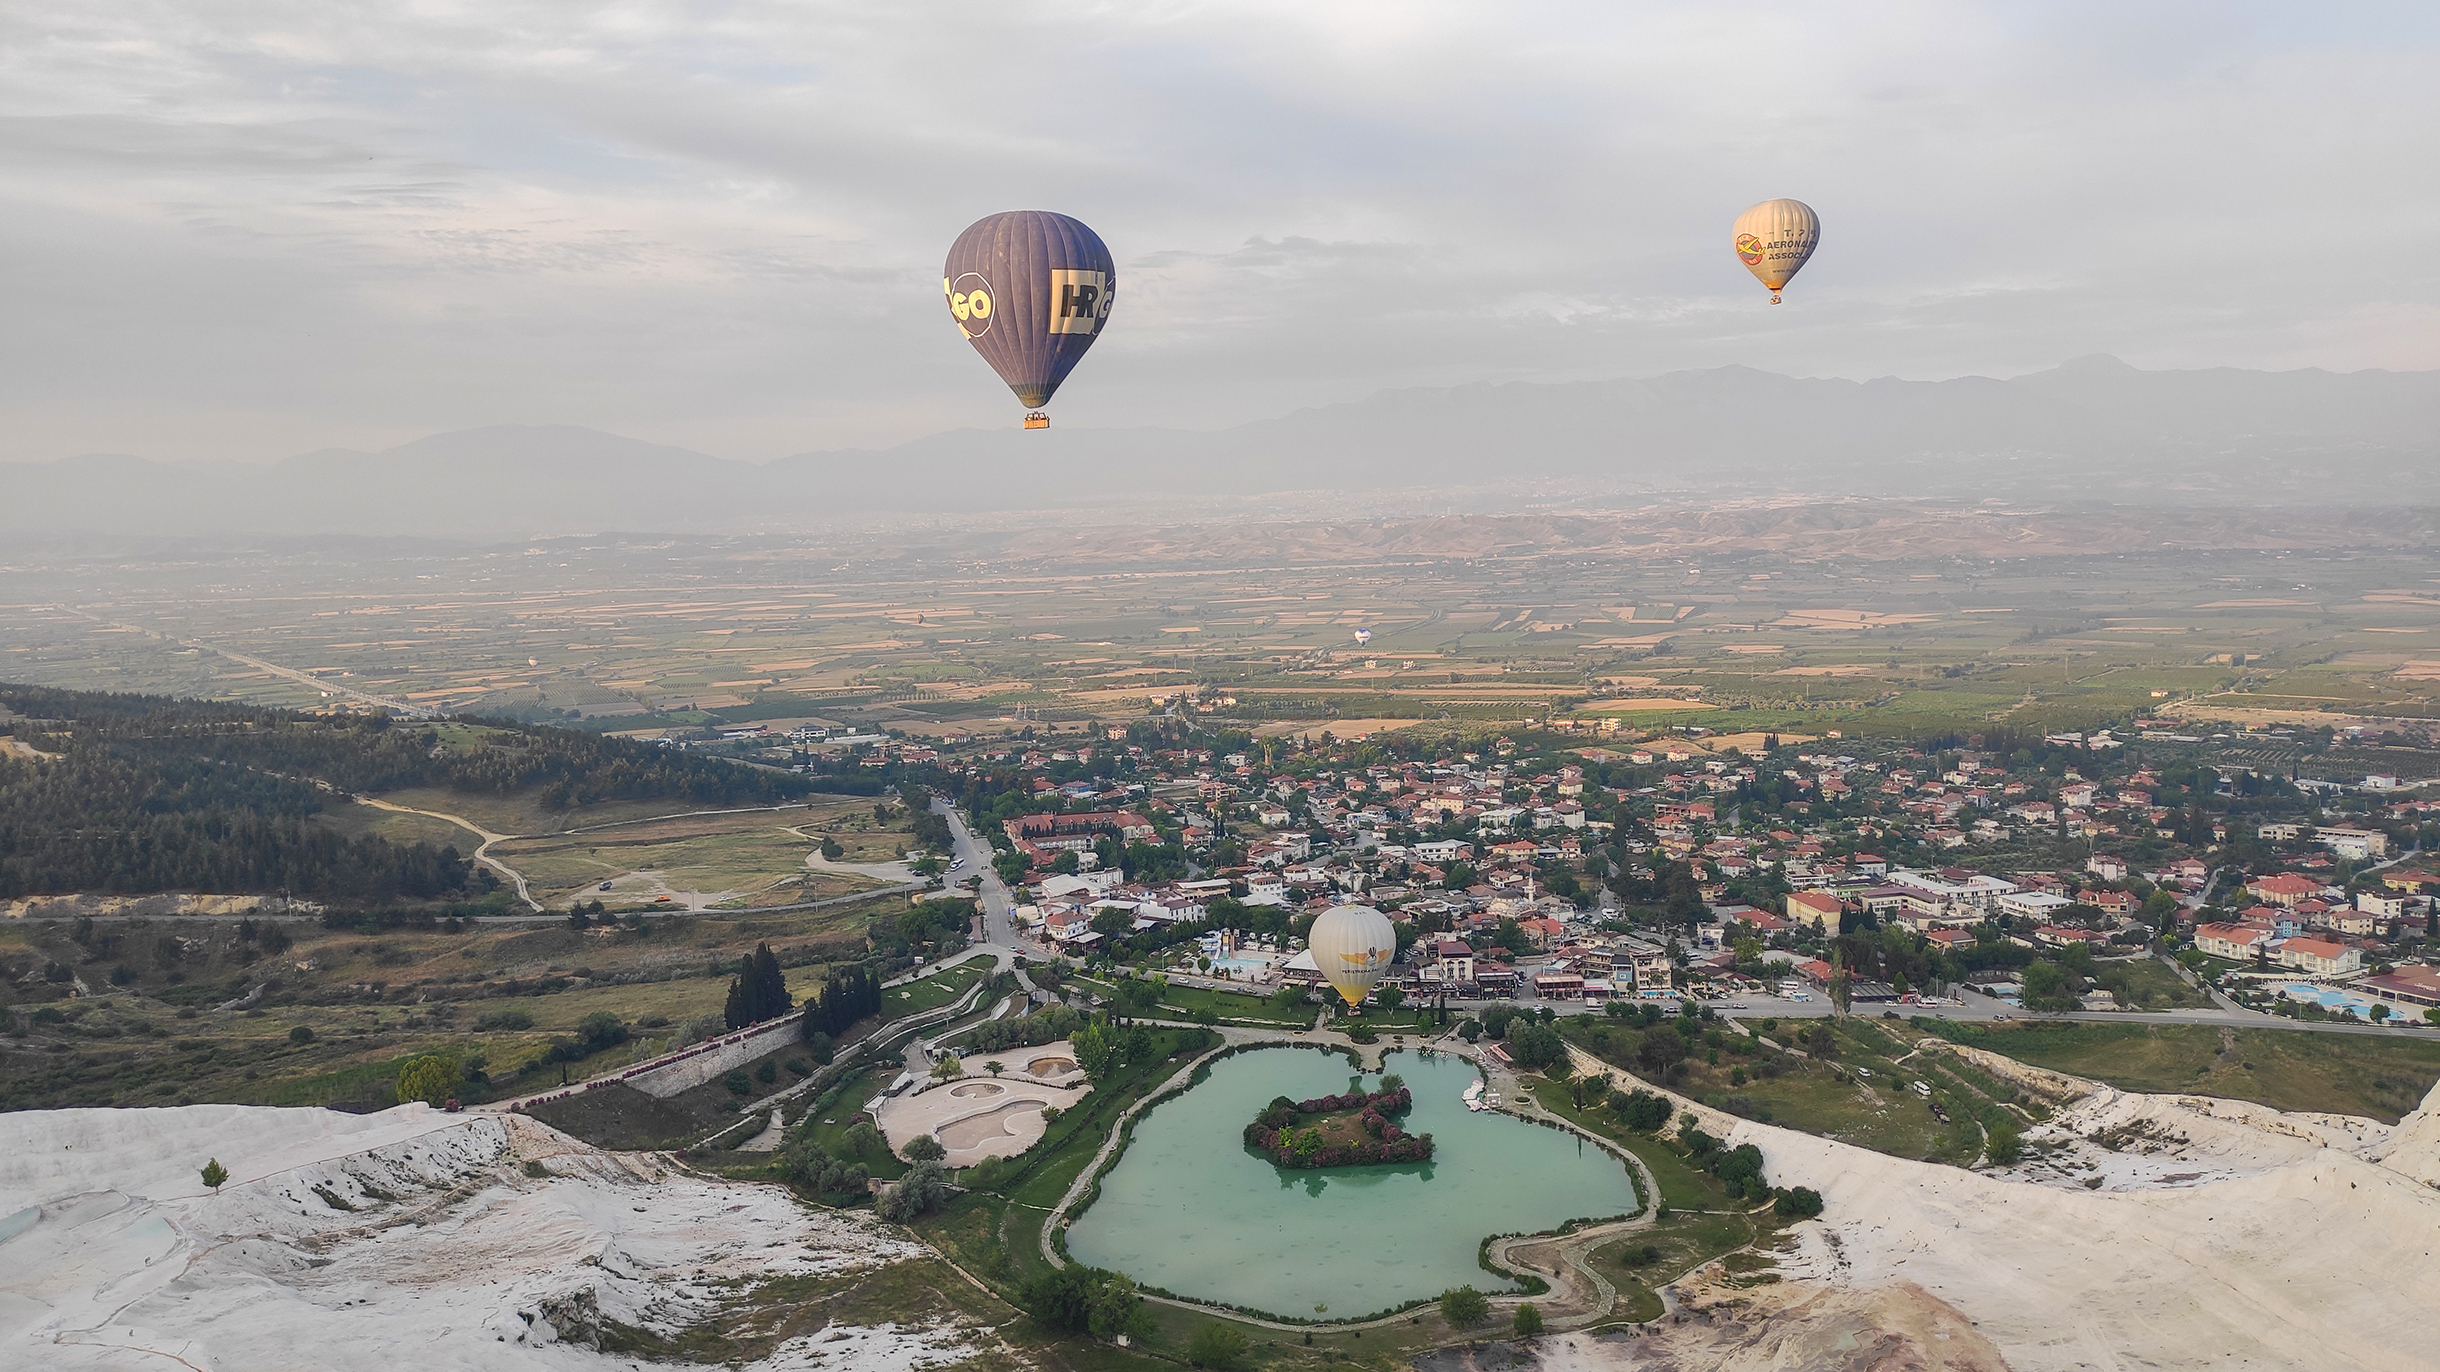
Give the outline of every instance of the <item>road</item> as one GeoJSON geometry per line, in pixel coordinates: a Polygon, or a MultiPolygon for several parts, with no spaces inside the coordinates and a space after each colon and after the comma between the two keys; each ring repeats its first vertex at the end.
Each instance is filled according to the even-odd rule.
{"type": "Polygon", "coordinates": [[[979,894],[981,942],[995,946],[1032,951],[1019,934],[1013,916],[1014,901],[992,865],[995,850],[972,833],[958,810],[948,800],[935,796],[932,801],[933,812],[946,818],[952,833],[954,857],[962,864],[950,883],[969,875],[980,877],[979,894]]]}

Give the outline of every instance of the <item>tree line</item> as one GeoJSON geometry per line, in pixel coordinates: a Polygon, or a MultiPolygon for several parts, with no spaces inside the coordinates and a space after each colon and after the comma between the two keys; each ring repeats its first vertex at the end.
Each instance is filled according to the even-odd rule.
{"type": "MultiPolygon", "coordinates": [[[[101,747],[123,756],[216,761],[275,774],[311,778],[346,792],[377,792],[424,785],[465,792],[505,793],[537,787],[554,810],[615,799],[667,799],[711,805],[769,804],[811,793],[817,784],[807,777],[577,731],[465,715],[455,722],[472,728],[445,741],[439,728],[374,714],[324,716],[250,705],[0,684],[0,706],[41,721],[68,722],[70,747],[101,747]]],[[[20,734],[43,727],[18,721],[20,734]]]]}
{"type": "Polygon", "coordinates": [[[125,748],[79,735],[42,740],[51,757],[0,756],[0,898],[79,892],[138,894],[177,890],[233,893],[288,893],[322,901],[356,903],[403,899],[478,898],[489,888],[454,847],[395,843],[376,836],[349,837],[312,820],[323,800],[314,786],[206,758],[125,748]]]}

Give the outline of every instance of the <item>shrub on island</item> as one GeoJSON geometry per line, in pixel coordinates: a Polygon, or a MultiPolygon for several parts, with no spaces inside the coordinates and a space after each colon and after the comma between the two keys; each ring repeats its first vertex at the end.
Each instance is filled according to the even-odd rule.
{"type": "Polygon", "coordinates": [[[1352,1092],[1296,1101],[1276,1097],[1243,1131],[1246,1145],[1264,1152],[1279,1166],[1302,1169],[1423,1161],[1433,1157],[1432,1135],[1407,1133],[1395,1120],[1412,1109],[1411,1090],[1403,1086],[1371,1093],[1352,1092]]]}

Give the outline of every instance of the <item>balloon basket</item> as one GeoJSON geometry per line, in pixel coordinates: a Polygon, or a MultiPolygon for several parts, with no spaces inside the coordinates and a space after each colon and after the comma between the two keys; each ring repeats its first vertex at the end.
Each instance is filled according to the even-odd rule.
{"type": "Polygon", "coordinates": [[[1777,293],[1772,293],[1770,300],[1771,305],[1777,305],[1782,303],[1782,297],[1777,293]]]}
{"type": "Polygon", "coordinates": [[[1037,411],[1027,413],[1023,420],[1022,427],[1026,429],[1047,429],[1050,425],[1050,420],[1047,414],[1037,411]]]}

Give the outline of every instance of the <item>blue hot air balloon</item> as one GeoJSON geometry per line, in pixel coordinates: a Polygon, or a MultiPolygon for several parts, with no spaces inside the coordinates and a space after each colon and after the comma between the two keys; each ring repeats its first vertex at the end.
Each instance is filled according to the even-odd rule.
{"type": "Polygon", "coordinates": [[[993,214],[969,226],[952,245],[943,272],[944,296],[959,330],[1029,410],[1024,427],[1047,428],[1049,420],[1040,411],[1097,338],[1108,317],[1116,287],[1112,255],[1096,233],[1077,219],[1047,211],[1026,210],[993,214]]]}

